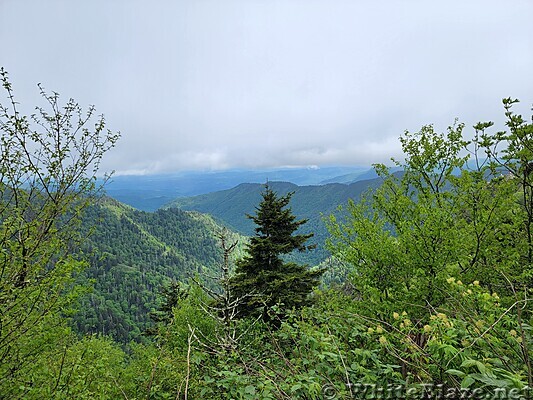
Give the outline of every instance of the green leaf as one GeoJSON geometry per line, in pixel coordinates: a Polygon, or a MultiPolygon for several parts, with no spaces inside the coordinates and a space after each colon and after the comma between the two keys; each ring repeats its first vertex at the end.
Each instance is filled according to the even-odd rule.
{"type": "Polygon", "coordinates": [[[293,393],[301,389],[302,388],[302,384],[298,383],[294,385],[291,388],[291,392],[293,393]]]}
{"type": "Polygon", "coordinates": [[[256,390],[254,386],[253,385],[249,385],[245,387],[245,393],[249,394],[254,395],[256,394],[256,390]]]}
{"type": "Polygon", "coordinates": [[[476,381],[469,375],[465,377],[461,383],[461,388],[468,388],[476,381]]]}
{"type": "Polygon", "coordinates": [[[487,372],[487,369],[485,365],[477,360],[467,359],[461,364],[461,367],[465,367],[466,368],[475,366],[481,374],[483,374],[487,372]]]}
{"type": "Polygon", "coordinates": [[[448,373],[448,374],[460,377],[464,377],[466,374],[463,372],[458,370],[452,369],[450,369],[445,372],[448,373]]]}

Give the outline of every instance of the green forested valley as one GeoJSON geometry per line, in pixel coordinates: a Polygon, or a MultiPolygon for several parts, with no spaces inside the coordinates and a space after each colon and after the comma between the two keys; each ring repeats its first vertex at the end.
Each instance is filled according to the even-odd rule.
{"type": "Polygon", "coordinates": [[[206,207],[216,218],[250,235],[248,240],[223,228],[206,215],[170,207],[149,214],[102,196],[100,163],[119,142],[120,134],[107,130],[105,120],[91,107],[84,109],[73,100],[62,101],[57,93],[41,91],[46,108],[38,108],[32,118],[21,113],[6,71],[0,69],[4,97],[0,109],[0,250],[0,399],[262,399],[531,398],[533,383],[533,172],[533,123],[515,112],[518,100],[503,99],[504,130],[497,130],[490,121],[467,127],[457,121],[442,133],[430,125],[399,135],[403,155],[392,168],[379,164],[374,167],[379,180],[359,184],[301,188],[285,183],[269,183],[263,187],[242,185],[232,190],[177,202],[182,208],[206,207]],[[312,252],[316,243],[331,254],[330,263],[306,263],[294,255],[312,252]],[[318,229],[319,211],[323,212],[325,231],[318,229]]]}
{"type": "MultiPolygon", "coordinates": [[[[150,325],[149,313],[157,306],[156,295],[173,281],[187,282],[192,275],[216,274],[216,268],[222,261],[222,252],[215,234],[223,228],[206,215],[193,212],[185,212],[177,209],[161,210],[151,213],[137,210],[109,198],[103,198],[87,209],[83,218],[83,228],[89,236],[84,248],[89,260],[89,267],[80,274],[78,282],[94,282],[91,293],[84,297],[74,318],[77,329],[81,334],[96,333],[109,335],[121,343],[142,339],[141,334],[150,325]]],[[[233,233],[231,237],[244,243],[245,239],[233,233]]]]}

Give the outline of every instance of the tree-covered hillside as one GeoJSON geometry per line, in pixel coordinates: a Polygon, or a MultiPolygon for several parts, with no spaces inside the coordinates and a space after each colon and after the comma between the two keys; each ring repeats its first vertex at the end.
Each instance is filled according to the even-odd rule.
{"type": "MultiPolygon", "coordinates": [[[[337,212],[339,206],[347,203],[350,198],[357,202],[363,192],[381,185],[381,179],[373,179],[347,184],[331,184],[315,186],[299,186],[286,182],[269,182],[269,186],[280,195],[284,195],[290,192],[294,192],[291,201],[291,208],[298,219],[308,219],[307,223],[301,228],[301,233],[314,233],[314,237],[310,241],[317,244],[317,248],[306,253],[296,254],[299,260],[316,265],[328,257],[328,253],[324,246],[325,241],[328,235],[323,217],[337,212]]],[[[193,210],[212,215],[240,233],[249,236],[253,235],[254,226],[252,221],[246,218],[246,214],[254,214],[254,207],[261,201],[261,194],[264,184],[257,184],[243,183],[231,189],[197,196],[177,199],[164,207],[165,209],[178,208],[185,210],[193,210]]]]}
{"type": "Polygon", "coordinates": [[[96,333],[109,334],[119,341],[124,342],[134,339],[139,339],[142,332],[150,323],[149,312],[155,307],[157,294],[167,284],[172,281],[187,281],[187,277],[211,271],[222,261],[220,247],[215,234],[222,228],[208,216],[193,212],[185,212],[175,208],[151,213],[136,210],[110,198],[105,198],[89,208],[83,221],[85,231],[92,231],[86,249],[90,257],[90,267],[80,275],[80,282],[93,281],[94,290],[82,300],[79,312],[75,315],[74,320],[80,333],[96,333]]]}

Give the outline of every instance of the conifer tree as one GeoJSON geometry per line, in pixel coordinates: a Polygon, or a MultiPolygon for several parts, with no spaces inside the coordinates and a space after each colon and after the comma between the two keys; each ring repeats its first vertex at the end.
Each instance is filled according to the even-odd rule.
{"type": "Polygon", "coordinates": [[[240,317],[263,314],[264,321],[270,319],[267,313],[268,309],[275,305],[279,305],[282,315],[284,310],[301,307],[308,304],[311,291],[318,285],[320,276],[324,273],[324,269],[309,270],[308,266],[286,261],[283,256],[295,251],[304,251],[313,249],[316,245],[306,245],[307,240],[314,234],[294,234],[299,227],[307,222],[307,220],[297,220],[291,209],[287,207],[294,192],[279,197],[267,183],[262,194],[262,201],[256,209],[256,215],[246,215],[256,223],[255,235],[247,246],[247,255],[236,262],[236,275],[232,278],[233,294],[238,297],[247,299],[241,304],[239,312],[240,317]]]}

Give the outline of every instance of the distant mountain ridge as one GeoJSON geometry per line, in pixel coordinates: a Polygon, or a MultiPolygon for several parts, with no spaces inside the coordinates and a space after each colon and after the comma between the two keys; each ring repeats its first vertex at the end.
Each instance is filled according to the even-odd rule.
{"type": "MultiPolygon", "coordinates": [[[[321,184],[336,183],[343,183],[347,184],[354,183],[359,181],[370,180],[375,179],[379,177],[374,168],[368,170],[356,172],[340,176],[335,177],[321,182],[321,184]]],[[[390,168],[390,173],[395,173],[400,171],[403,169],[400,167],[394,167],[390,168]]]]}
{"type": "MultiPolygon", "coordinates": [[[[382,181],[381,177],[347,184],[332,183],[324,185],[299,186],[288,182],[267,182],[280,196],[290,192],[294,192],[290,205],[295,215],[300,219],[308,219],[308,222],[300,229],[304,233],[314,233],[315,237],[309,241],[318,244],[317,249],[306,255],[302,254],[297,258],[315,265],[321,262],[329,255],[324,246],[328,233],[323,218],[328,215],[338,213],[338,206],[346,204],[350,198],[358,202],[361,194],[368,190],[379,186],[382,181]]],[[[190,197],[176,199],[162,208],[166,209],[177,208],[184,210],[192,210],[209,214],[243,235],[254,235],[254,224],[245,214],[253,214],[261,199],[261,193],[265,184],[251,183],[243,183],[231,189],[190,197]]]]}
{"type": "Polygon", "coordinates": [[[171,174],[149,175],[135,175],[115,176],[106,186],[106,191],[109,196],[138,209],[146,211],[153,211],[179,197],[187,197],[229,189],[234,187],[241,183],[264,183],[268,181],[284,181],[293,183],[297,185],[317,185],[327,183],[344,182],[337,179],[352,173],[356,176],[367,172],[369,167],[357,166],[331,166],[333,167],[284,168],[278,169],[211,171],[202,172],[194,171],[171,174]]]}

